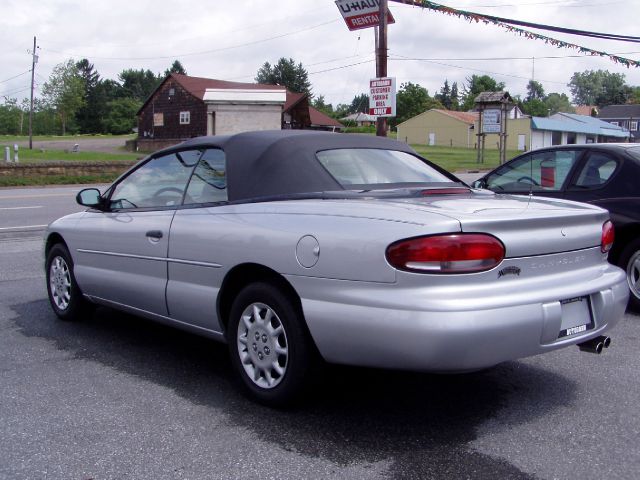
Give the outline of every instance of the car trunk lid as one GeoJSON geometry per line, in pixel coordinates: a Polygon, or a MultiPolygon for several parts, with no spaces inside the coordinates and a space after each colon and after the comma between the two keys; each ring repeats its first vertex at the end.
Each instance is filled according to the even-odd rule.
{"type": "Polygon", "coordinates": [[[536,197],[502,195],[498,196],[473,193],[468,195],[442,196],[431,196],[420,198],[408,198],[401,201],[406,206],[454,218],[459,222],[463,232],[478,232],[489,233],[500,239],[505,245],[507,258],[541,255],[579,250],[599,246],[602,238],[602,226],[609,217],[607,210],[583,204],[561,200],[536,197]]]}

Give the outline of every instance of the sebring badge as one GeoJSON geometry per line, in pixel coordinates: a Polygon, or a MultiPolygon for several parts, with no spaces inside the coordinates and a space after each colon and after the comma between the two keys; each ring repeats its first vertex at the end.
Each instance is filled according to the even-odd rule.
{"type": "Polygon", "coordinates": [[[503,269],[498,272],[498,278],[508,275],[514,275],[519,276],[521,272],[521,268],[514,266],[510,266],[503,269]]]}

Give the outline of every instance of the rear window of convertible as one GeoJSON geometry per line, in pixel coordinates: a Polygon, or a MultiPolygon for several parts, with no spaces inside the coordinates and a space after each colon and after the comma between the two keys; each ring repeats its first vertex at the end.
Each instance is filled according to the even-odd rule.
{"type": "Polygon", "coordinates": [[[351,185],[382,185],[389,184],[412,183],[450,182],[450,179],[419,158],[406,152],[377,149],[336,149],[317,152],[317,159],[329,173],[344,187],[351,185]]]}

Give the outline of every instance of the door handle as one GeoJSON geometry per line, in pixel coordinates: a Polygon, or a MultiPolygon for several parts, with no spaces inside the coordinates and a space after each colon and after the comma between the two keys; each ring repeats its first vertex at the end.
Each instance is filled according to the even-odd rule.
{"type": "Polygon", "coordinates": [[[146,236],[152,238],[156,239],[160,239],[164,236],[163,235],[162,231],[158,230],[151,230],[146,232],[146,236]]]}

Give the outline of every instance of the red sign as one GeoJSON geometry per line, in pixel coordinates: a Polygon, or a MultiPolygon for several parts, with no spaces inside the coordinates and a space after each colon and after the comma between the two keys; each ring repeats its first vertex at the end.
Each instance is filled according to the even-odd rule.
{"type": "MultiPolygon", "coordinates": [[[[350,31],[378,26],[380,22],[379,11],[379,5],[378,0],[362,0],[358,1],[348,0],[336,0],[336,3],[350,31]]],[[[389,10],[387,10],[387,23],[396,23],[389,10]]]]}

